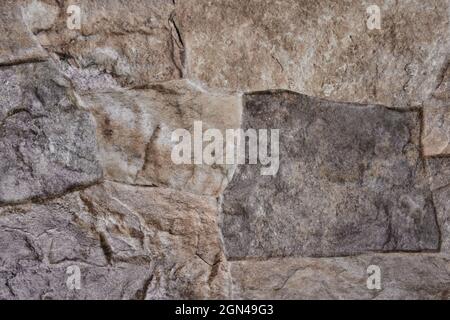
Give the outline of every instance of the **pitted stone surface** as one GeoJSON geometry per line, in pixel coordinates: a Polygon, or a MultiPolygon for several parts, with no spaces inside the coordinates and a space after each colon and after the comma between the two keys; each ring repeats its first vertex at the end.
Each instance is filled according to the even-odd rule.
{"type": "Polygon", "coordinates": [[[282,91],[249,94],[244,97],[243,128],[280,128],[280,168],[275,176],[260,176],[260,165],[240,165],[223,196],[223,219],[222,228],[228,256],[234,260],[250,257],[297,256],[333,256],[357,254],[370,251],[410,251],[437,250],[439,246],[439,233],[430,189],[420,154],[420,121],[418,112],[400,112],[380,106],[336,103],[282,91]]]}
{"type": "Polygon", "coordinates": [[[97,148],[94,123],[92,116],[78,106],[76,97],[72,91],[69,83],[50,62],[45,62],[0,68],[0,204],[22,202],[31,199],[53,197],[72,189],[92,184],[101,178],[102,171],[97,160],[97,148]]]}
{"type": "Polygon", "coordinates": [[[450,214],[450,120],[450,2],[446,0],[353,0],[339,1],[279,0],[198,0],[0,0],[0,299],[443,299],[449,300],[450,214]],[[281,129],[280,168],[275,176],[261,176],[261,165],[176,165],[170,157],[176,142],[170,138],[175,129],[185,129],[192,135],[194,121],[202,121],[203,129],[217,129],[223,135],[227,128],[281,129]],[[368,290],[369,265],[381,268],[381,289],[368,290]],[[381,28],[368,30],[369,7],[375,5],[380,8],[381,28]],[[68,28],[77,18],[68,6],[80,7],[80,29],[68,28]],[[76,274],[80,270],[80,290],[73,290],[76,274]]]}
{"type": "Polygon", "coordinates": [[[354,257],[324,258],[289,258],[273,259],[265,261],[240,261],[231,263],[231,271],[233,279],[233,299],[315,299],[350,299],[381,300],[428,299],[449,300],[450,272],[450,258],[432,254],[377,254],[354,257]],[[369,275],[367,271],[370,265],[379,267],[380,282],[381,290],[369,290],[367,286],[369,275]]]}
{"type": "Polygon", "coordinates": [[[116,85],[129,86],[141,86],[156,81],[165,81],[181,78],[183,70],[184,47],[178,36],[176,27],[171,19],[174,6],[173,1],[157,0],[136,0],[132,1],[110,0],[66,0],[60,2],[60,10],[65,13],[71,4],[80,7],[81,25],[79,30],[67,28],[67,20],[70,15],[63,14],[59,20],[50,28],[38,34],[39,41],[47,50],[58,55],[67,70],[72,76],[77,89],[81,91],[94,91],[105,90],[116,85]]]}
{"type": "Polygon", "coordinates": [[[178,2],[176,15],[186,48],[186,68],[188,76],[200,80],[213,87],[247,90],[288,89],[309,95],[345,102],[377,103],[396,108],[422,105],[435,99],[434,105],[445,103],[439,97],[445,94],[446,82],[441,81],[448,65],[450,48],[450,30],[449,26],[450,4],[447,0],[415,1],[355,0],[341,2],[329,1],[287,0],[279,1],[261,0],[244,2],[237,0],[203,1],[190,0],[178,2]],[[373,5],[379,5],[382,28],[370,30],[367,25],[369,19],[368,8],[373,5]]]}
{"type": "Polygon", "coordinates": [[[224,258],[216,221],[216,208],[214,199],[198,197],[166,189],[152,188],[140,188],[111,183],[106,183],[43,204],[23,205],[0,209],[0,299],[178,299],[227,298],[229,288],[228,267],[224,258]],[[66,284],[69,276],[66,272],[71,265],[80,268],[81,290],[70,290],[66,284]]]}
{"type": "Polygon", "coordinates": [[[234,165],[193,165],[193,158],[190,164],[175,164],[171,157],[173,147],[179,142],[172,140],[172,131],[179,129],[186,129],[192,134],[191,146],[193,146],[194,122],[201,121],[203,130],[210,128],[219,129],[225,138],[225,129],[240,128],[241,104],[241,96],[206,91],[187,80],[176,80],[150,86],[147,89],[90,94],[83,96],[83,100],[97,120],[97,137],[100,149],[100,158],[105,171],[106,178],[131,184],[165,186],[194,193],[217,196],[223,191],[232,175],[234,169],[234,165]]]}

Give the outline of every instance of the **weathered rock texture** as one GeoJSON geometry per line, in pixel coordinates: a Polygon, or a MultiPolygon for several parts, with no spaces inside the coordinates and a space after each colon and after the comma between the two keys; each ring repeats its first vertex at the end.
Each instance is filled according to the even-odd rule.
{"type": "Polygon", "coordinates": [[[26,25],[22,17],[21,8],[15,0],[3,0],[0,12],[0,66],[4,65],[43,60],[47,57],[47,54],[41,46],[31,31],[26,25]]]}
{"type": "Polygon", "coordinates": [[[132,184],[165,186],[197,193],[217,196],[225,187],[233,172],[234,165],[196,165],[192,164],[181,165],[173,163],[171,158],[172,148],[179,142],[171,140],[173,131],[177,129],[188,129],[193,136],[194,121],[202,121],[203,130],[210,128],[219,129],[225,137],[225,129],[240,128],[241,98],[237,96],[208,92],[185,80],[178,80],[150,86],[146,89],[138,90],[88,94],[82,97],[85,103],[97,120],[97,135],[100,147],[100,157],[108,179],[132,184]]]}
{"type": "Polygon", "coordinates": [[[431,157],[426,160],[426,166],[427,174],[429,178],[430,185],[433,190],[438,190],[445,187],[450,185],[450,158],[443,156],[438,156],[436,157],[431,157]]]}
{"type": "Polygon", "coordinates": [[[441,79],[448,66],[450,47],[450,34],[449,19],[450,3],[446,0],[377,1],[354,0],[342,2],[328,1],[302,1],[288,0],[280,1],[260,0],[243,2],[238,0],[203,1],[190,0],[181,2],[176,11],[186,49],[186,67],[188,76],[196,78],[214,87],[224,87],[242,90],[261,90],[277,88],[291,89],[310,95],[324,97],[340,101],[378,103],[394,107],[419,106],[431,99],[439,103],[443,102],[433,98],[433,93],[440,97],[447,94],[441,79]],[[368,30],[367,23],[369,16],[366,12],[367,8],[375,4],[379,5],[381,16],[381,29],[368,30]]]}
{"type": "Polygon", "coordinates": [[[239,166],[230,185],[225,192],[223,202],[223,230],[228,255],[233,258],[305,255],[312,256],[334,256],[354,254],[370,251],[406,251],[437,250],[439,245],[439,233],[431,194],[420,157],[420,121],[418,112],[400,112],[380,106],[355,105],[330,102],[288,92],[264,92],[245,95],[244,100],[243,129],[280,128],[280,168],[275,176],[260,176],[259,166],[239,166]]]}
{"type": "Polygon", "coordinates": [[[70,88],[70,84],[51,63],[44,62],[7,67],[0,67],[0,204],[25,201],[29,199],[51,197],[71,189],[91,184],[101,178],[101,169],[96,158],[97,153],[93,117],[77,105],[76,97],[70,88]]]}
{"type": "Polygon", "coordinates": [[[379,0],[317,1],[301,0],[200,0],[2,0],[0,6],[0,299],[326,299],[448,299],[450,290],[450,4],[448,0],[411,1],[379,0]],[[177,165],[171,160],[173,131],[180,128],[192,133],[195,121],[202,121],[203,129],[217,129],[223,135],[227,128],[280,129],[280,168],[274,176],[261,176],[261,165],[177,165]],[[369,30],[367,8],[375,4],[380,7],[381,29],[369,30]],[[367,288],[368,266],[379,266],[381,290],[367,288]],[[68,22],[77,22],[76,11],[67,11],[73,5],[80,7],[80,29],[70,29],[68,22]],[[80,271],[79,289],[76,270],[80,271]]]}
{"type": "Polygon", "coordinates": [[[51,298],[108,299],[215,298],[226,297],[229,286],[228,271],[220,241],[216,220],[215,199],[201,198],[167,189],[151,188],[140,188],[112,183],[106,183],[46,203],[2,208],[0,212],[0,297],[24,299],[51,298]],[[76,264],[81,269],[83,289],[75,293],[66,288],[66,267],[76,264]]]}
{"type": "MultiPolygon", "coordinates": [[[[130,1],[112,0],[66,0],[59,2],[62,14],[71,5],[76,5],[80,7],[82,23],[80,30],[68,30],[67,25],[67,15],[63,14],[39,34],[39,39],[42,45],[50,51],[59,55],[80,90],[100,90],[113,86],[114,80],[125,86],[141,86],[153,81],[162,81],[180,78],[182,74],[184,51],[182,42],[172,18],[174,7],[173,1],[159,0],[136,0],[130,1]]],[[[55,9],[59,8],[55,2],[55,9]]]]}
{"type": "Polygon", "coordinates": [[[263,261],[247,261],[233,262],[231,267],[233,279],[233,298],[238,299],[398,299],[449,299],[450,275],[450,261],[448,257],[442,257],[438,255],[394,254],[378,255],[365,255],[357,257],[325,258],[320,259],[312,258],[294,259],[296,258],[274,259],[263,261]],[[366,284],[368,276],[367,268],[372,265],[380,266],[382,279],[381,290],[368,290],[366,284]]]}

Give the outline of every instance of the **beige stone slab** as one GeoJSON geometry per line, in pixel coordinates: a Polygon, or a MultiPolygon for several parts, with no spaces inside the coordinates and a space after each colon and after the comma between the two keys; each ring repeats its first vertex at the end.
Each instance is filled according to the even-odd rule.
{"type": "Polygon", "coordinates": [[[193,134],[194,122],[201,121],[203,130],[211,128],[220,130],[225,138],[225,130],[239,128],[241,119],[241,96],[205,90],[187,80],[175,80],[169,82],[153,85],[141,90],[117,91],[105,93],[94,93],[82,96],[82,100],[97,120],[97,138],[99,143],[100,157],[107,179],[133,184],[165,186],[194,193],[217,196],[224,190],[234,171],[234,166],[225,164],[212,165],[202,164],[194,165],[192,160],[191,164],[175,164],[171,157],[173,148],[178,142],[172,140],[172,133],[177,129],[187,129],[192,135],[191,146],[193,146],[193,134]]]}
{"type": "Polygon", "coordinates": [[[237,261],[231,263],[231,272],[233,280],[233,299],[241,299],[358,299],[440,299],[445,300],[449,299],[450,277],[450,257],[436,255],[404,254],[381,254],[355,257],[308,259],[281,258],[264,261],[237,261]],[[379,267],[381,290],[369,289],[367,285],[369,276],[367,269],[373,265],[379,267]]]}
{"type": "Polygon", "coordinates": [[[445,0],[383,1],[352,0],[343,2],[329,1],[298,1],[290,0],[276,1],[262,0],[242,2],[238,0],[204,1],[180,1],[177,5],[177,16],[186,49],[186,67],[188,76],[200,80],[213,87],[228,88],[247,91],[273,89],[289,89],[313,96],[348,102],[377,103],[397,108],[417,106],[434,99],[438,104],[443,102],[432,97],[439,86],[448,63],[450,49],[449,2],[445,0]],[[378,5],[381,16],[381,29],[368,30],[367,23],[369,16],[367,10],[370,5],[378,5]]]}

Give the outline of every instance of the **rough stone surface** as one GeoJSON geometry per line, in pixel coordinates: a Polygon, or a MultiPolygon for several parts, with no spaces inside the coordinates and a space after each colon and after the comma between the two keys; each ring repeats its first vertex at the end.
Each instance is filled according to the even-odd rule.
{"type": "Polygon", "coordinates": [[[245,299],[450,299],[450,2],[446,0],[351,0],[341,1],[277,0],[182,0],[0,0],[0,299],[245,299]],[[261,176],[262,165],[176,165],[170,157],[176,142],[171,140],[174,129],[186,129],[192,136],[194,121],[202,121],[203,129],[217,129],[222,133],[235,128],[281,129],[280,168],[275,176],[261,176]],[[381,268],[381,290],[368,290],[366,283],[370,264],[381,268]],[[381,29],[368,30],[370,5],[380,7],[381,29]],[[70,29],[68,23],[76,17],[67,9],[74,4],[81,9],[81,29],[70,29]],[[68,286],[76,277],[76,266],[81,270],[81,289],[73,290],[68,286]]]}
{"type": "MultiPolygon", "coordinates": [[[[446,0],[414,1],[354,0],[342,2],[328,1],[303,1],[289,0],[279,1],[261,0],[244,2],[237,0],[204,1],[189,0],[179,2],[176,14],[186,49],[186,68],[188,76],[198,79],[213,87],[223,87],[241,90],[262,90],[280,88],[293,90],[306,94],[340,101],[378,103],[394,107],[420,106],[425,102],[433,100],[433,95],[447,94],[443,85],[436,93],[448,63],[450,48],[450,34],[449,21],[450,3],[446,0]],[[366,11],[369,5],[379,5],[381,16],[381,29],[369,30],[367,26],[368,15],[366,11]]],[[[437,104],[443,101],[435,99],[437,104]]]]}
{"type": "Polygon", "coordinates": [[[23,20],[21,8],[16,0],[3,0],[1,5],[0,14],[0,66],[32,61],[46,60],[47,54],[23,20]]]}
{"type": "Polygon", "coordinates": [[[28,27],[31,32],[35,34],[38,34],[44,31],[50,30],[56,23],[58,19],[60,13],[60,9],[55,0],[50,0],[43,1],[37,0],[20,0],[16,2],[21,4],[22,15],[25,23],[28,27]]]}
{"type": "Polygon", "coordinates": [[[425,125],[423,138],[424,156],[450,155],[450,106],[447,107],[435,108],[425,108],[424,113],[424,125],[425,125]]]}
{"type": "Polygon", "coordinates": [[[231,271],[233,278],[233,298],[238,299],[378,299],[431,299],[448,300],[450,283],[450,259],[439,255],[391,254],[383,254],[354,257],[328,258],[296,258],[273,259],[266,261],[240,261],[231,263],[231,271]],[[367,285],[367,268],[372,265],[380,266],[381,276],[381,290],[368,290],[367,285]]]}
{"type": "Polygon", "coordinates": [[[74,82],[80,90],[95,91],[104,90],[116,83],[126,86],[141,86],[153,81],[163,81],[181,78],[182,74],[184,50],[183,45],[178,36],[176,28],[172,20],[174,5],[172,1],[160,0],[136,0],[132,1],[110,0],[66,0],[60,2],[60,8],[65,12],[70,5],[78,5],[81,10],[81,30],[71,30],[67,28],[67,15],[63,15],[52,27],[39,33],[39,40],[42,45],[51,52],[58,54],[60,58],[73,77],[74,82]]]}
{"type": "Polygon", "coordinates": [[[228,257],[235,259],[250,257],[297,256],[334,256],[356,254],[369,251],[408,251],[437,250],[439,246],[439,234],[433,202],[420,155],[420,121],[418,112],[401,112],[378,106],[334,103],[289,92],[278,91],[249,94],[244,97],[243,128],[280,128],[280,168],[275,176],[260,176],[260,165],[240,165],[223,196],[223,231],[228,257]]]}
{"type": "Polygon", "coordinates": [[[434,93],[434,97],[438,99],[446,101],[450,101],[450,62],[449,62],[443,72],[441,78],[441,80],[438,85],[435,92],[434,93]]]}
{"type": "Polygon", "coordinates": [[[77,106],[76,98],[67,80],[63,78],[51,63],[45,62],[0,68],[0,204],[20,202],[30,199],[52,197],[74,188],[91,184],[101,178],[101,169],[96,158],[96,146],[94,122],[91,116],[77,106]]]}
{"type": "Polygon", "coordinates": [[[228,267],[223,255],[216,220],[215,199],[197,197],[167,189],[130,187],[114,183],[107,183],[42,204],[24,205],[0,209],[0,299],[145,299],[226,298],[229,288],[228,267]],[[79,266],[82,277],[80,290],[69,290],[66,284],[68,266],[79,266]]]}
{"type": "Polygon", "coordinates": [[[446,185],[448,186],[435,191],[434,194],[434,201],[435,205],[438,215],[438,221],[440,226],[441,234],[441,251],[447,254],[450,254],[450,184],[446,185]]]}
{"type": "Polygon", "coordinates": [[[429,181],[432,190],[437,190],[450,185],[450,157],[432,157],[426,159],[426,168],[429,181]]]}
{"type": "Polygon", "coordinates": [[[151,86],[144,90],[121,91],[83,95],[83,101],[97,119],[97,133],[100,149],[100,156],[107,179],[124,182],[132,184],[166,186],[195,193],[217,196],[225,187],[233,172],[234,166],[228,165],[175,165],[171,158],[172,149],[177,142],[171,142],[172,132],[177,129],[187,129],[193,134],[194,121],[202,121],[204,130],[211,128],[220,129],[225,137],[225,129],[240,128],[241,98],[237,96],[211,92],[207,92],[186,80],[177,80],[151,86]]]}

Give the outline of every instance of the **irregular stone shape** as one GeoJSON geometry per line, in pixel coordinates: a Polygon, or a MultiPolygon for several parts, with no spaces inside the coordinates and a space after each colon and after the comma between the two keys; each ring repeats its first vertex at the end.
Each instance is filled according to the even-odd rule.
{"type": "Polygon", "coordinates": [[[261,165],[239,165],[224,194],[222,231],[225,239],[227,255],[232,259],[241,259],[246,257],[315,256],[329,256],[350,255],[372,251],[409,251],[436,250],[439,246],[439,233],[430,190],[420,154],[420,118],[418,112],[400,112],[380,106],[336,103],[283,91],[274,91],[244,95],[243,129],[280,129],[280,163],[278,173],[274,176],[260,176],[261,165]]]}
{"type": "Polygon", "coordinates": [[[438,214],[438,220],[440,228],[441,238],[441,251],[446,253],[450,253],[450,184],[446,185],[448,186],[437,190],[433,193],[436,210],[438,214]]]}
{"type": "Polygon", "coordinates": [[[172,132],[177,129],[186,129],[193,133],[194,121],[202,121],[204,130],[211,128],[220,129],[225,138],[225,129],[240,128],[241,107],[241,96],[205,91],[187,80],[176,80],[150,86],[144,90],[117,91],[106,93],[94,93],[82,96],[86,107],[90,109],[97,121],[97,137],[100,148],[100,156],[107,179],[133,184],[165,186],[200,194],[217,195],[223,190],[231,177],[234,169],[233,165],[212,165],[176,164],[171,160],[172,149],[179,142],[171,142],[172,132]]]}
{"type": "Polygon", "coordinates": [[[138,0],[125,2],[121,0],[67,0],[61,3],[61,8],[65,13],[70,5],[77,5],[81,11],[81,30],[70,30],[67,25],[67,19],[70,15],[62,15],[56,24],[51,29],[40,32],[38,36],[42,45],[51,52],[57,53],[63,62],[68,63],[68,68],[77,69],[72,72],[74,82],[78,89],[95,91],[101,88],[106,89],[104,80],[114,83],[114,78],[120,84],[126,86],[140,86],[155,81],[163,81],[177,79],[182,76],[184,49],[172,20],[173,2],[163,0],[138,0]]]}
{"type": "Polygon", "coordinates": [[[44,49],[39,44],[39,43],[22,19],[21,7],[19,6],[20,2],[13,0],[3,0],[0,10],[0,65],[9,65],[26,62],[45,60],[48,56],[44,49]]]}
{"type": "Polygon", "coordinates": [[[224,298],[228,296],[230,285],[228,266],[224,258],[216,218],[216,201],[211,198],[195,196],[167,189],[134,187],[112,183],[106,183],[42,204],[23,205],[1,208],[0,213],[0,299],[12,299],[179,299],[224,298]],[[65,285],[70,276],[66,273],[68,266],[79,266],[81,273],[81,290],[72,291],[65,285]]]}
{"type": "Polygon", "coordinates": [[[22,202],[30,199],[56,196],[74,188],[90,185],[101,178],[102,172],[96,157],[97,147],[95,137],[95,125],[91,116],[77,106],[77,102],[68,82],[49,62],[39,63],[0,68],[0,204],[22,202]]]}
{"type": "Polygon", "coordinates": [[[450,106],[446,107],[436,108],[428,107],[430,108],[424,108],[424,124],[423,147],[425,156],[450,155],[450,106]]]}
{"type": "Polygon", "coordinates": [[[450,296],[450,258],[432,254],[381,254],[352,257],[330,258],[293,258],[273,259],[265,261],[240,261],[231,263],[231,272],[233,280],[233,299],[383,299],[439,299],[448,300],[450,296]],[[368,290],[367,285],[368,276],[367,268],[373,264],[380,268],[381,290],[368,290]]]}
{"type": "Polygon", "coordinates": [[[337,101],[377,103],[394,107],[419,106],[432,99],[449,57],[450,45],[449,13],[450,3],[446,0],[420,1],[351,0],[343,2],[329,1],[287,0],[279,1],[261,0],[248,2],[224,0],[204,2],[193,0],[177,2],[177,17],[186,50],[186,68],[188,77],[198,79],[211,87],[228,88],[242,90],[290,89],[313,96],[324,97],[337,101]],[[378,5],[381,13],[381,29],[368,30],[367,23],[369,16],[366,11],[370,5],[378,5]]]}

